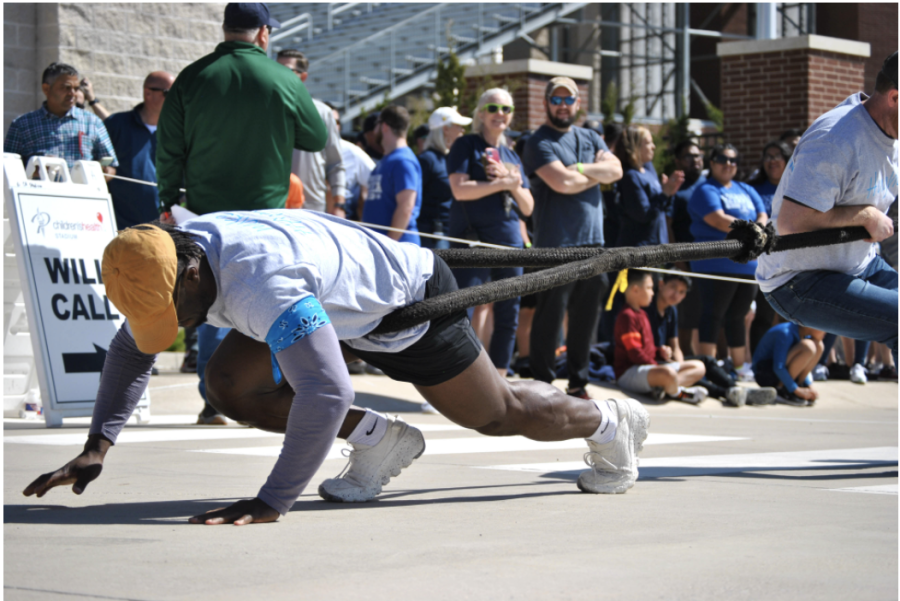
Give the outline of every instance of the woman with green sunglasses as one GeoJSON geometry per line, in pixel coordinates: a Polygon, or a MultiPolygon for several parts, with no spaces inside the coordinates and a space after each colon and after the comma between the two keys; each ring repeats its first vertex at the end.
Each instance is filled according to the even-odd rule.
{"type": "MultiPolygon", "coordinates": [[[[454,199],[450,207],[449,236],[519,248],[523,247],[518,212],[527,217],[533,211],[533,199],[519,157],[508,147],[505,133],[511,122],[514,110],[512,98],[506,90],[492,88],[481,95],[475,112],[472,127],[473,133],[457,139],[451,148],[447,160],[447,170],[454,199]]],[[[512,355],[518,318],[519,302],[517,298],[494,303],[494,327],[488,350],[491,360],[500,373],[505,377],[512,355]]],[[[521,275],[522,268],[453,269],[454,275],[460,288],[521,275]]],[[[452,244],[456,248],[466,248],[464,244],[452,244]]]]}

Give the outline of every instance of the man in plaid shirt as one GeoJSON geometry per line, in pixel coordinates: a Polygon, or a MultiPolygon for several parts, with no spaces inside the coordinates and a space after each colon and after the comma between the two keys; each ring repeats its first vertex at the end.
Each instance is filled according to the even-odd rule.
{"type": "Polygon", "coordinates": [[[32,156],[51,156],[64,158],[71,169],[76,160],[90,160],[99,161],[104,157],[111,157],[114,161],[103,171],[112,176],[118,163],[112,143],[105,127],[98,117],[75,106],[76,91],[79,87],[79,74],[75,68],[63,63],[52,63],[43,71],[42,88],[46,100],[40,109],[20,116],[11,123],[4,144],[4,152],[18,153],[26,164],[32,156]]]}

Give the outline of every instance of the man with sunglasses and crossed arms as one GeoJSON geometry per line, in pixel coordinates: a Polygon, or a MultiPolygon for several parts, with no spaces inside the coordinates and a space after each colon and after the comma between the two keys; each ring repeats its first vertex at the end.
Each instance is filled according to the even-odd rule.
{"type": "MultiPolygon", "coordinates": [[[[157,182],[156,167],[157,125],[167,94],[176,77],[164,71],[154,71],[146,77],[143,84],[143,101],[131,110],[110,115],[104,122],[119,161],[118,175],[148,182],[157,182]]],[[[108,183],[114,206],[117,226],[121,229],[157,220],[159,215],[159,195],[156,187],[115,179],[108,183]]]]}
{"type": "MultiPolygon", "coordinates": [[[[534,247],[561,247],[600,246],[604,245],[603,230],[602,197],[599,185],[617,182],[622,176],[622,165],[595,131],[572,126],[580,108],[579,91],[575,82],[566,76],[550,79],[545,91],[544,104],[548,121],[538,129],[526,144],[523,160],[526,174],[530,179],[535,201],[534,218],[534,247]]],[[[567,340],[568,394],[587,399],[586,385],[588,381],[589,355],[592,332],[596,331],[601,300],[609,286],[606,273],[592,278],[571,283],[539,294],[532,328],[530,361],[532,373],[537,380],[552,382],[555,376],[555,350],[565,311],[569,308],[569,326],[567,340]]]]}

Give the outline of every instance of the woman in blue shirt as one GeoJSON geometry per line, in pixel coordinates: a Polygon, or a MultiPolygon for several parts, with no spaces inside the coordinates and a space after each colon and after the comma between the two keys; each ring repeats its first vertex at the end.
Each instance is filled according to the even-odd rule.
{"type": "Polygon", "coordinates": [[[652,162],[655,152],[655,146],[651,133],[643,127],[631,125],[625,129],[616,147],[616,155],[620,160],[624,169],[623,177],[618,183],[619,195],[619,234],[615,242],[616,247],[668,244],[666,213],[676,192],[684,181],[684,173],[676,170],[670,179],[663,175],[661,184],[652,162]]]}
{"type": "MultiPolygon", "coordinates": [[[[504,134],[512,120],[513,102],[508,92],[501,89],[489,89],[480,97],[472,126],[473,133],[459,138],[453,145],[447,158],[447,169],[454,200],[450,209],[450,236],[518,248],[523,247],[518,215],[512,208],[514,203],[525,217],[532,213],[534,203],[519,157],[509,148],[504,134]],[[484,155],[489,154],[498,153],[500,162],[484,155]]],[[[518,318],[519,298],[494,303],[494,329],[490,344],[489,355],[498,371],[505,376],[512,355],[518,318]]],[[[484,283],[521,275],[522,268],[453,269],[460,289],[484,283]]],[[[454,243],[452,247],[465,248],[462,244],[454,243]]]]}
{"type": "MultiPolygon", "coordinates": [[[[418,158],[422,171],[423,198],[417,225],[420,233],[446,235],[449,230],[449,215],[453,197],[448,178],[446,158],[453,143],[464,133],[464,127],[470,125],[473,119],[461,116],[453,107],[442,107],[435,110],[430,117],[428,123],[430,130],[418,158]]],[[[421,246],[428,248],[441,249],[451,248],[448,241],[421,236],[421,246]]]]}
{"type": "Polygon", "coordinates": [[[767,214],[771,215],[772,200],[788,162],[792,155],[792,150],[787,143],[778,140],[767,143],[763,150],[760,164],[755,176],[746,182],[757,191],[762,201],[767,214]]]}
{"type": "MultiPolygon", "coordinates": [[[[751,186],[734,180],[739,162],[737,150],[730,144],[716,146],[710,154],[710,177],[695,190],[688,204],[688,211],[692,219],[691,232],[696,242],[717,241],[724,240],[734,219],[756,221],[764,225],[769,219],[759,195],[751,186]]],[[[750,374],[745,351],[746,338],[744,320],[758,291],[756,284],[741,284],[734,282],[698,278],[704,318],[699,327],[700,354],[714,357],[720,328],[724,325],[726,338],[732,359],[740,375],[750,374]]],[[[691,271],[698,273],[705,273],[754,280],[756,261],[750,261],[744,265],[725,259],[708,259],[691,262],[691,271]]]]}

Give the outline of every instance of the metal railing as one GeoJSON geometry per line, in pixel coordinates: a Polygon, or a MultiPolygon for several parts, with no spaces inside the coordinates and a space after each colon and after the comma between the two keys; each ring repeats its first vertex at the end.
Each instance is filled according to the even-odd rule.
{"type": "Polygon", "coordinates": [[[368,99],[368,104],[374,104],[386,94],[391,97],[410,91],[407,86],[399,87],[414,78],[420,85],[425,82],[421,76],[425,73],[434,74],[437,64],[454,48],[457,53],[468,52],[469,57],[479,57],[491,52],[497,35],[503,32],[523,31],[530,16],[559,5],[554,3],[501,5],[492,3],[462,4],[442,3],[422,11],[327,55],[311,61],[308,86],[314,93],[339,105],[346,119],[359,113],[361,100],[368,99]]]}
{"type": "Polygon", "coordinates": [[[281,29],[270,37],[270,45],[287,38],[296,36],[303,31],[308,31],[307,41],[312,41],[314,33],[313,22],[313,16],[309,13],[304,13],[282,23],[281,29]]]}
{"type": "Polygon", "coordinates": [[[327,31],[332,31],[334,24],[334,17],[351,9],[357,6],[364,5],[366,6],[366,12],[371,14],[372,8],[372,3],[347,3],[343,4],[328,4],[327,21],[327,31]]]}

